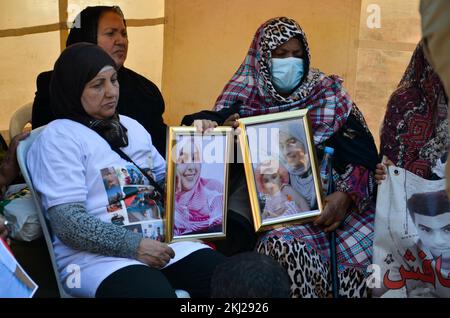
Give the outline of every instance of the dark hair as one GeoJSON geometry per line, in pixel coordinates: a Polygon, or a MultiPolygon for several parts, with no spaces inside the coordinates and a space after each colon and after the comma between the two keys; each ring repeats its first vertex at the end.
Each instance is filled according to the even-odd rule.
{"type": "Polygon", "coordinates": [[[211,280],[211,297],[216,298],[286,298],[290,297],[290,280],[285,269],[277,262],[268,256],[253,252],[245,252],[233,256],[216,267],[211,280]]]}
{"type": "Polygon", "coordinates": [[[98,23],[102,15],[108,12],[113,12],[117,14],[122,18],[126,27],[126,23],[122,10],[117,6],[93,6],[91,7],[87,7],[80,12],[75,19],[73,26],[70,30],[69,36],[66,41],[66,46],[81,42],[86,42],[94,44],[97,44],[98,23]]]}
{"type": "Polygon", "coordinates": [[[430,216],[434,216],[449,212],[450,212],[450,203],[447,194],[445,190],[435,192],[417,193],[412,195],[407,202],[407,207],[413,220],[415,220],[415,214],[430,216]]]}

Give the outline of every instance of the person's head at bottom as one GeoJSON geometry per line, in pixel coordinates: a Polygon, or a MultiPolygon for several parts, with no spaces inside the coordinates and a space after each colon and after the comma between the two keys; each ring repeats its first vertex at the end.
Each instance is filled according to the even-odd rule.
{"type": "Polygon", "coordinates": [[[287,273],[283,267],[274,260],[268,256],[253,252],[246,252],[232,256],[226,261],[218,265],[215,270],[211,282],[211,298],[286,298],[290,297],[290,280],[287,273]]]}

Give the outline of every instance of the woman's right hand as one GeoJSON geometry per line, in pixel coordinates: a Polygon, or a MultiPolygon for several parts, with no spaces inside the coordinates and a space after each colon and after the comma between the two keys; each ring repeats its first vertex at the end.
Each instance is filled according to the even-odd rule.
{"type": "MultiPolygon", "coordinates": [[[[215,128],[218,127],[218,123],[215,121],[208,120],[204,119],[197,119],[199,120],[194,120],[193,125],[199,133],[207,133],[211,131],[215,128]]],[[[239,125],[239,114],[235,113],[230,116],[224,121],[223,126],[229,126],[235,129],[237,129],[239,125]]]]}
{"type": "Polygon", "coordinates": [[[202,133],[207,133],[209,132],[218,126],[217,122],[209,120],[194,120],[193,126],[196,127],[197,132],[202,133]]]}
{"type": "Polygon", "coordinates": [[[378,164],[377,165],[375,171],[375,180],[377,184],[381,184],[382,181],[386,179],[387,171],[387,166],[394,166],[393,162],[385,156],[383,156],[382,162],[378,164]]]}
{"type": "Polygon", "coordinates": [[[239,120],[240,117],[238,113],[235,113],[228,117],[223,124],[223,126],[229,126],[235,129],[238,128],[239,124],[238,120],[239,120]]]}
{"type": "Polygon", "coordinates": [[[173,250],[168,244],[147,238],[143,238],[140,243],[138,249],[136,259],[152,267],[159,269],[165,266],[175,255],[173,250]]]}

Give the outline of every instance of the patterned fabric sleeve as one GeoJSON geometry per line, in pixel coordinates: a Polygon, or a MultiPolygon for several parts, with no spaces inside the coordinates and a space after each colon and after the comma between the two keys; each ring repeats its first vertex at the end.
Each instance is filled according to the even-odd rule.
{"type": "Polygon", "coordinates": [[[136,258],[139,245],[142,239],[142,235],[113,224],[108,224],[93,216],[88,214],[83,203],[69,203],[55,206],[50,208],[48,212],[51,227],[55,235],[66,245],[74,249],[109,256],[128,258],[136,258]]]}
{"type": "Polygon", "coordinates": [[[374,181],[373,172],[362,166],[358,165],[354,166],[349,164],[344,174],[338,176],[336,183],[336,190],[346,193],[349,195],[353,203],[357,208],[359,213],[366,211],[370,208],[373,209],[374,199],[374,181]]]}

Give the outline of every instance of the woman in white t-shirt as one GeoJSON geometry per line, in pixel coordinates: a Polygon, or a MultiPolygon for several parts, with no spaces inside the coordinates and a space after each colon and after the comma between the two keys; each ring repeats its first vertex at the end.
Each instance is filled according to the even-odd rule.
{"type": "Polygon", "coordinates": [[[34,185],[40,195],[54,235],[53,242],[60,277],[67,292],[74,296],[93,297],[176,297],[174,289],[185,289],[193,297],[210,297],[210,278],[217,264],[226,258],[200,242],[181,242],[169,245],[149,238],[143,238],[141,233],[148,233],[148,228],[160,226],[162,220],[144,217],[137,221],[128,215],[149,215],[147,209],[158,209],[155,183],[163,183],[165,176],[165,161],[153,146],[151,137],[138,122],[128,117],[117,115],[116,110],[119,94],[119,85],[114,61],[99,46],[81,42],[65,49],[55,64],[51,84],[52,110],[58,119],[49,124],[33,144],[28,154],[27,162],[34,185]],[[126,227],[119,226],[115,221],[119,216],[126,227]],[[74,279],[74,268],[80,269],[79,276],[74,279]],[[153,176],[156,181],[149,180],[153,176]]]}

